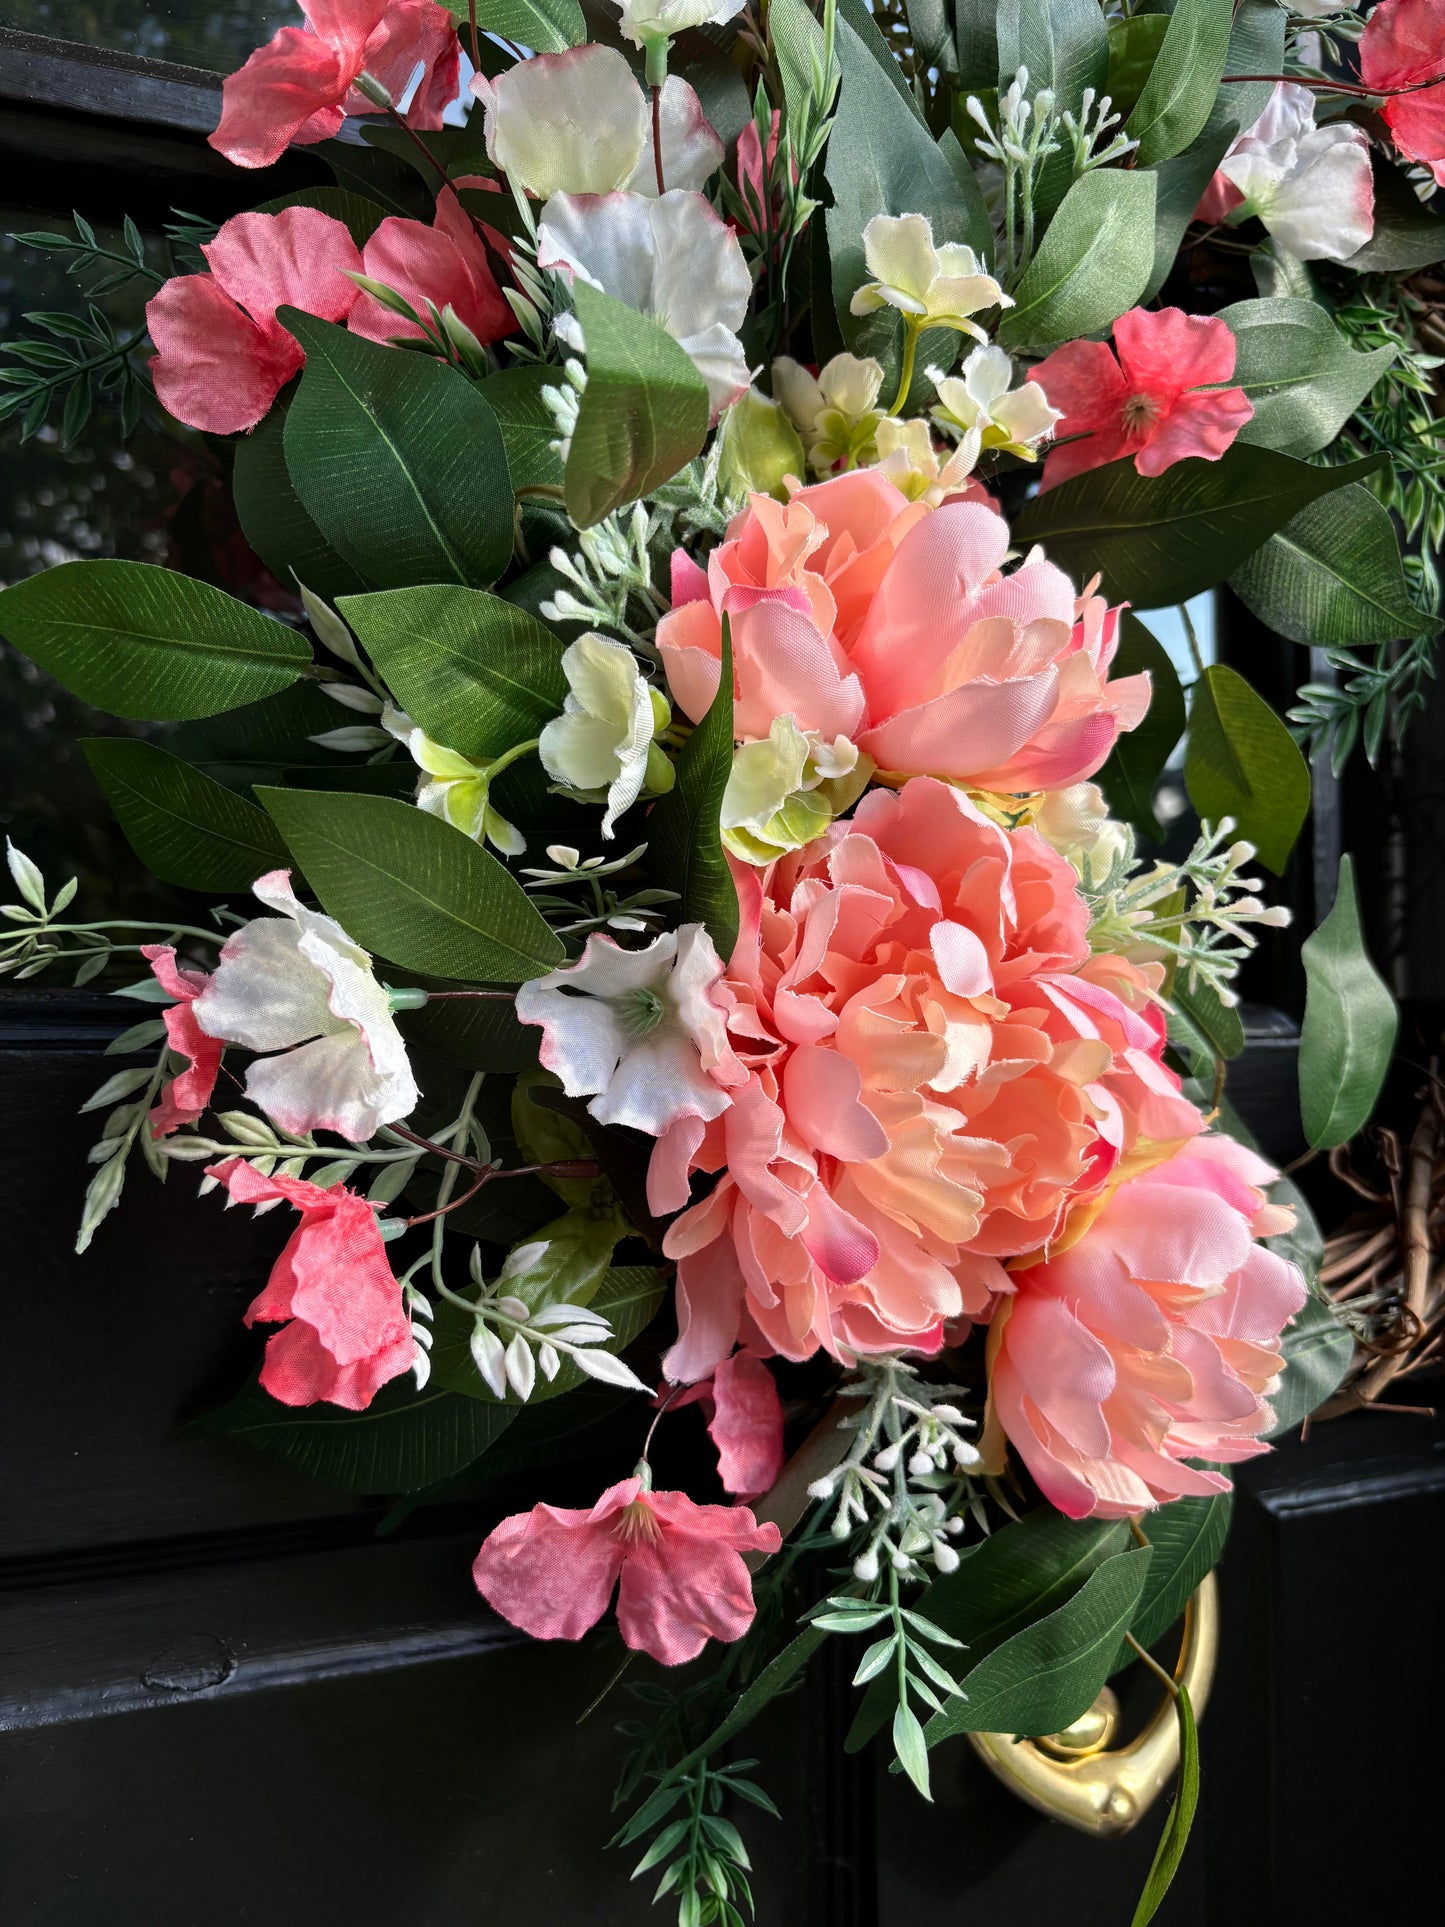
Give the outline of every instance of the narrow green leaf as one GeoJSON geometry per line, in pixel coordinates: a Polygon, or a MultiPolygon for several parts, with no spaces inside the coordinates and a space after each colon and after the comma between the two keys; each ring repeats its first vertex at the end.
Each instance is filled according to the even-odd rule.
{"type": "Polygon", "coordinates": [[[1249,684],[1231,668],[1214,663],[1193,686],[1185,761],[1186,790],[1201,819],[1217,824],[1226,816],[1234,818],[1239,835],[1254,844],[1263,865],[1281,875],[1309,809],[1310,771],[1287,728],[1249,684]]]}
{"type": "Polygon", "coordinates": [[[729,625],[724,617],[719,691],[703,720],[692,733],[677,760],[675,785],[654,807],[647,821],[649,870],[658,885],[679,893],[678,920],[704,922],[721,959],[730,957],[738,929],[737,894],[721,839],[720,810],[733,758],[733,674],[729,625]]]}
{"type": "Polygon", "coordinates": [[[1203,131],[1218,94],[1225,69],[1233,19],[1232,0],[1176,0],[1157,58],[1126,125],[1126,132],[1140,143],[1134,160],[1143,168],[1182,152],[1203,131]]]}
{"type": "MultiPolygon", "coordinates": [[[[1152,1552],[1148,1574],[1129,1630],[1138,1643],[1148,1649],[1176,1623],[1193,1593],[1219,1561],[1228,1535],[1233,1501],[1231,1492],[1202,1497],[1179,1499],[1148,1514],[1143,1524],[1152,1552]]],[[[1113,1671],[1131,1664],[1136,1655],[1125,1641],[1116,1652],[1113,1671]]]]}
{"type": "Polygon", "coordinates": [[[1369,1121],[1388,1070],[1398,1030],[1398,1013],[1392,995],[1370,961],[1360,917],[1351,857],[1341,857],[1337,895],[1330,912],[1301,947],[1307,987],[1299,1054],[1301,1114],[1307,1139],[1316,1149],[1328,1149],[1348,1141],[1369,1121]]]}
{"type": "Polygon", "coordinates": [[[1198,1801],[1200,1774],[1197,1728],[1187,1689],[1180,1683],[1173,1698],[1180,1731],[1180,1761],[1178,1785],[1163,1834],[1130,1927],[1145,1927],[1154,1917],[1175,1876],[1187,1844],[1198,1801]]]}
{"type": "Polygon", "coordinates": [[[561,963],[565,950],[519,884],[492,855],[439,818],[393,797],[267,788],[257,791],[322,904],[356,942],[380,957],[423,974],[467,981],[522,982],[561,963]]]}
{"type": "Polygon", "coordinates": [[[208,585],[159,566],[120,560],[76,560],[28,577],[0,592],[0,634],[84,701],[118,716],[141,720],[172,720],[208,716],[278,692],[293,682],[310,659],[307,644],[289,628],[208,585]]]}
{"type": "MultiPolygon", "coordinates": [[[[495,34],[518,45],[543,53],[563,52],[587,39],[587,25],[578,0],[476,0],[476,22],[481,31],[495,34]]],[[[462,26],[469,24],[469,6],[454,0],[446,0],[447,8],[462,26]]]]}
{"type": "Polygon", "coordinates": [[[286,847],[268,815],[185,761],[150,743],[127,738],[83,739],[81,746],[126,837],[148,868],[161,880],[192,889],[222,893],[246,888],[261,874],[287,862],[286,847]]]}
{"type": "Polygon", "coordinates": [[[1137,103],[1157,59],[1170,19],[1168,12],[1139,14],[1117,21],[1108,27],[1108,68],[1105,88],[1116,112],[1127,118],[1137,103]]]}
{"type": "Polygon", "coordinates": [[[1069,188],[1038,250],[1015,290],[1015,307],[1005,310],[997,332],[1001,345],[1042,349],[1084,335],[1099,333],[1136,303],[1153,268],[1156,181],[1150,172],[1102,169],[1084,175],[1069,188]]]}
{"type": "Polygon", "coordinates": [[[1184,984],[1182,970],[1170,993],[1171,1002],[1200,1036],[1209,1057],[1230,1061],[1239,1055],[1245,1047],[1245,1032],[1237,1008],[1224,1004],[1216,991],[1201,981],[1191,989],[1184,984]]]}
{"type": "Polygon", "coordinates": [[[1391,515],[1364,486],[1355,483],[1305,508],[1236,570],[1229,584],[1270,629],[1304,645],[1356,646],[1439,632],[1440,620],[1413,606],[1406,582],[1398,537],[1391,515]]]}
{"type": "Polygon", "coordinates": [[[1113,814],[1132,824],[1140,833],[1157,841],[1164,835],[1155,815],[1153,799],[1160,774],[1183,733],[1186,719],[1183,692],[1170,657],[1147,627],[1127,609],[1121,617],[1119,646],[1110,673],[1113,680],[1146,671],[1151,677],[1151,701],[1140,726],[1120,737],[1097,778],[1113,814]]]}
{"type": "Polygon", "coordinates": [[[928,1746],[922,1725],[910,1706],[901,1701],[895,1708],[892,1725],[893,1748],[898,1762],[923,1798],[931,1801],[928,1755],[928,1746]]]}
{"type": "Polygon", "coordinates": [[[1253,417],[1240,432],[1239,439],[1303,458],[1326,447],[1395,360],[1395,350],[1388,345],[1369,352],[1356,351],[1325,309],[1312,301],[1287,296],[1239,302],[1219,312],[1236,336],[1237,356],[1232,385],[1240,386],[1254,407],[1253,417]]]}

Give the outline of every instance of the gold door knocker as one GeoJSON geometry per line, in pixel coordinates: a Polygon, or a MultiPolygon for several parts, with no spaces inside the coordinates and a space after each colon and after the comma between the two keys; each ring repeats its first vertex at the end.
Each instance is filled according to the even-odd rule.
{"type": "MultiPolygon", "coordinates": [[[[995,1776],[1036,1809],[1081,1831],[1105,1837],[1126,1833],[1136,1824],[1177,1771],[1180,1754],[1179,1731],[1172,1700],[1167,1696],[1139,1736],[1117,1749],[1109,1748],[1120,1717],[1119,1702],[1107,1684],[1089,1709],[1062,1732],[1034,1740],[998,1733],[970,1733],[971,1743],[995,1776]]],[[[1215,1578],[1210,1573],[1185,1608],[1181,1650],[1174,1676],[1187,1688],[1196,1716],[1203,1713],[1214,1671],[1218,1641],[1218,1602],[1215,1578]]]]}

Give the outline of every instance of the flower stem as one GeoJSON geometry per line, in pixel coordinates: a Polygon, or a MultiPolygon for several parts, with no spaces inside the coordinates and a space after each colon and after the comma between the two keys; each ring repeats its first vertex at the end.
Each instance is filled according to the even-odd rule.
{"type": "Polygon", "coordinates": [[[475,73],[481,74],[479,37],[476,0],[468,0],[468,11],[472,64],[475,73]]]}
{"type": "Polygon", "coordinates": [[[905,335],[898,390],[889,412],[890,416],[897,417],[902,412],[912,385],[917,346],[922,327],[921,320],[911,316],[904,316],[905,335]]]}
{"type": "Polygon", "coordinates": [[[656,185],[659,198],[666,193],[661,132],[661,85],[653,85],[651,89],[651,110],[656,185]]]}

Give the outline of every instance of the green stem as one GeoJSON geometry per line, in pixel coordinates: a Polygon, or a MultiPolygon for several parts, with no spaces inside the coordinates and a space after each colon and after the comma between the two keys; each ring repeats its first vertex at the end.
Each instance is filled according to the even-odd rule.
{"type": "Polygon", "coordinates": [[[539,739],[530,739],[506,751],[486,766],[486,772],[489,782],[513,763],[537,749],[539,745],[539,739]]]}
{"type": "MultiPolygon", "coordinates": [[[[432,1234],[431,1267],[434,1285],[441,1294],[447,1291],[442,1275],[442,1255],[447,1225],[445,1209],[451,1198],[459,1166],[456,1151],[448,1155],[446,1165],[439,1184],[437,1201],[440,1213],[434,1220],[432,1234]]],[[[453,1141],[465,1147],[476,1102],[484,1081],[484,1073],[478,1072],[470,1080],[455,1123],[453,1141]]]]}
{"type": "Polygon", "coordinates": [[[900,416],[912,385],[917,346],[922,329],[921,319],[910,316],[904,316],[905,337],[898,390],[889,412],[892,417],[900,416]]]}
{"type": "Polygon", "coordinates": [[[1196,632],[1186,604],[1177,605],[1196,672],[1200,677],[1204,676],[1206,667],[1196,632]]]}

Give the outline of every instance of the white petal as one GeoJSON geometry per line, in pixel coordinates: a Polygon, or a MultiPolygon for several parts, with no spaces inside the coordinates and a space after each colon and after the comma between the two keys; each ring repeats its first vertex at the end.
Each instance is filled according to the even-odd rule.
{"type": "Polygon", "coordinates": [[[560,193],[550,200],[539,224],[538,264],[544,268],[563,268],[642,313],[651,311],[654,268],[654,237],[648,210],[656,204],[634,194],[574,195],[560,193]]]}
{"type": "Polygon", "coordinates": [[[790,357],[779,357],[772,363],[772,386],[774,396],[797,428],[806,434],[812,430],[819,414],[826,404],[821,384],[804,366],[790,357]]]}
{"type": "Polygon", "coordinates": [[[939,259],[934,247],[931,225],[925,216],[914,213],[895,217],[877,214],[867,223],[862,236],[867,267],[874,280],[921,302],[939,272],[939,259]]]}
{"type": "MultiPolygon", "coordinates": [[[[385,1094],[361,1035],[348,1027],[289,1051],[256,1060],[247,1073],[246,1092],[281,1129],[298,1135],[319,1129],[333,1131],[357,1143],[373,1136],[384,1120],[385,1094]]],[[[391,1118],[402,1114],[392,1109],[391,1118]]]]}
{"type": "Polygon", "coordinates": [[[540,1025],[545,1033],[541,1053],[544,1066],[558,1076],[569,1096],[593,1096],[605,1090],[631,1040],[619,1022],[611,1004],[602,998],[568,995],[559,990],[542,988],[546,980],[522,985],[516,996],[516,1012],[520,1022],[540,1025]]]}
{"type": "Polygon", "coordinates": [[[745,321],[753,282],[737,237],[701,194],[672,189],[650,205],[655,259],[651,311],[677,340],[696,335],[718,323],[734,333],[745,321]]]}
{"type": "MultiPolygon", "coordinates": [[[[701,190],[723,162],[725,148],[704,112],[695,90],[678,76],[669,75],[661,90],[660,109],[665,189],[701,190]]],[[[642,153],[629,179],[613,183],[644,196],[655,197],[657,192],[650,108],[644,115],[645,131],[642,153]]]]}
{"type": "Polygon", "coordinates": [[[557,193],[606,194],[622,186],[637,167],[648,122],[646,98],[623,56],[616,49],[594,44],[523,60],[500,76],[485,97],[488,152],[512,179],[545,201],[557,193]]]}
{"type": "Polygon", "coordinates": [[[375,1099],[380,1123],[395,1122],[414,1109],[419,1097],[404,1044],[391,1011],[389,998],[368,967],[362,969],[313,930],[302,936],[300,948],[330,984],[329,1007],[332,1017],[355,1027],[367,1051],[375,1078],[375,1099]]]}
{"type": "Polygon", "coordinates": [[[695,363],[707,386],[713,418],[747,392],[750,382],[750,370],[742,344],[737,336],[718,321],[696,335],[679,338],[679,344],[695,363]]]}
{"type": "Polygon", "coordinates": [[[293,922],[270,917],[252,920],[228,938],[212,980],[192,1006],[198,1023],[207,1034],[253,1050],[274,1051],[337,1028],[328,1006],[329,982],[300,951],[301,933],[293,922]]]}

